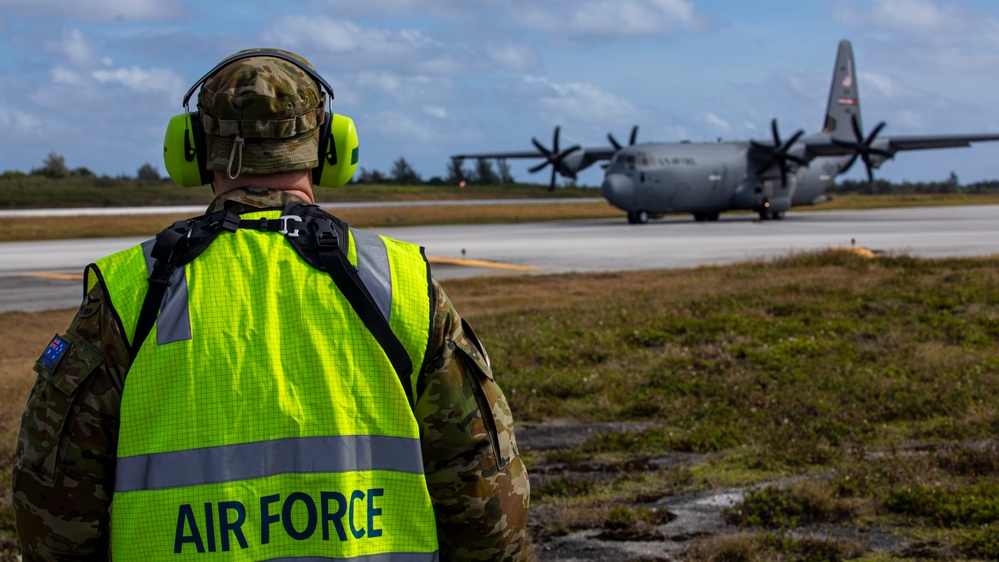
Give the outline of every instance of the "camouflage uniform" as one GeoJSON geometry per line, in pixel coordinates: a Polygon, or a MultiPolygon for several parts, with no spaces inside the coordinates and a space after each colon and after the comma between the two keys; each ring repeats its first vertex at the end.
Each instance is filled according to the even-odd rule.
{"type": "MultiPolygon", "coordinates": [[[[13,501],[24,560],[90,560],[107,558],[121,397],[131,361],[125,338],[110,306],[105,305],[105,288],[99,283],[87,295],[66,333],[60,338],[69,345],[53,369],[41,358],[34,368],[38,375],[23,415],[13,470],[13,501]]],[[[417,379],[416,415],[420,424],[426,478],[436,514],[441,560],[516,560],[523,556],[530,485],[515,443],[510,409],[499,387],[495,384],[485,351],[437,282],[433,280],[433,317],[427,359],[417,379]]],[[[226,207],[237,211],[266,207],[282,208],[295,198],[281,191],[244,188],[219,195],[209,208],[209,213],[226,207]]]]}
{"type": "MultiPolygon", "coordinates": [[[[121,397],[131,361],[126,339],[110,306],[105,303],[106,289],[99,283],[88,293],[67,332],[53,340],[57,363],[40,358],[35,368],[38,376],[22,420],[13,473],[13,498],[18,532],[25,560],[88,559],[107,558],[121,397]]],[[[517,452],[509,406],[493,379],[484,350],[437,283],[433,280],[433,321],[426,362],[418,375],[415,411],[420,426],[427,484],[434,505],[442,560],[516,560],[523,554],[529,492],[527,475],[517,452]]],[[[326,94],[307,72],[280,57],[261,55],[222,64],[203,79],[197,101],[207,146],[205,168],[231,177],[262,175],[314,168],[318,164],[319,124],[323,122],[326,94]]],[[[284,207],[295,199],[284,191],[244,188],[219,195],[207,211],[284,207]]],[[[284,53],[312,69],[308,62],[293,53],[284,53]]]]}

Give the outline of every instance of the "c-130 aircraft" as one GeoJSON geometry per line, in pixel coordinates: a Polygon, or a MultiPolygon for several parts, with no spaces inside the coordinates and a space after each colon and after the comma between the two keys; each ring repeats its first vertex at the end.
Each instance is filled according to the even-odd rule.
{"type": "Polygon", "coordinates": [[[612,205],[626,212],[629,224],[642,224],[668,213],[692,213],[696,221],[716,221],[721,212],[732,210],[752,210],[763,220],[780,219],[791,206],[812,205],[827,201],[825,193],[833,184],[837,175],[846,172],[858,158],[865,164],[869,180],[873,181],[873,171],[899,151],[938,148],[968,147],[973,142],[999,140],[999,134],[878,136],[886,123],[880,122],[867,136],[863,134],[857,81],[851,43],[843,39],[839,44],[823,130],[803,138],[804,131],[799,130],[786,140],[781,139],[775,118],[771,123],[772,141],[680,142],[635,143],[637,127],[633,128],[628,146],[623,146],[609,133],[610,147],[584,148],[576,145],[560,151],[558,145],[559,127],[555,129],[552,150],[531,139],[537,151],[528,151],[453,155],[452,159],[481,158],[544,158],[543,162],[529,169],[533,173],[552,165],[550,189],[554,189],[556,174],[575,180],[577,173],[598,161],[609,160],[600,193],[612,205]]]}

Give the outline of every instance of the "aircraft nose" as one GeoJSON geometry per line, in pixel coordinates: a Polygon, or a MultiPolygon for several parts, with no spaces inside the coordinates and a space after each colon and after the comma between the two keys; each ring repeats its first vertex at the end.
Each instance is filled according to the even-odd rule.
{"type": "Polygon", "coordinates": [[[607,174],[601,187],[601,195],[612,204],[619,207],[629,207],[634,197],[634,183],[632,179],[622,174],[607,174]]]}

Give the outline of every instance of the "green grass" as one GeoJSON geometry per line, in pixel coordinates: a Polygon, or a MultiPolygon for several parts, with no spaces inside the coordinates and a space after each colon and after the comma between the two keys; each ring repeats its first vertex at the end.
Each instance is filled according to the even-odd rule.
{"type": "Polygon", "coordinates": [[[766,559],[838,559],[856,555],[861,546],[798,541],[782,533],[795,527],[833,522],[861,526],[887,526],[914,537],[925,536],[968,557],[996,553],[996,542],[985,530],[999,528],[999,453],[960,444],[987,442],[999,434],[999,258],[926,260],[897,255],[869,259],[845,252],[823,252],[764,262],[687,270],[505,279],[500,291],[491,280],[469,280],[445,284],[490,351],[494,368],[520,423],[634,421],[636,429],[592,436],[580,449],[552,451],[544,460],[569,463],[601,459],[625,466],[629,460],[686,452],[705,456],[683,474],[621,470],[621,476],[551,481],[540,487],[536,505],[556,504],[565,512],[598,504],[612,506],[644,501],[654,489],[663,493],[746,485],[798,475],[821,478],[807,487],[763,490],[746,497],[741,525],[773,533],[770,540],[750,539],[766,559]]]}
{"type": "MultiPolygon", "coordinates": [[[[861,544],[804,539],[790,532],[814,524],[843,524],[913,537],[915,558],[924,550],[953,559],[999,558],[999,453],[994,442],[999,431],[999,258],[925,260],[902,256],[865,257],[832,251],[736,265],[680,270],[446,280],[444,288],[488,348],[497,379],[508,397],[517,423],[634,421],[633,430],[594,435],[579,448],[530,453],[528,471],[542,463],[604,463],[613,468],[599,473],[551,474],[534,489],[533,509],[557,514],[541,523],[537,534],[563,534],[577,528],[634,528],[635,533],[648,531],[647,504],[667,495],[796,479],[794,484],[759,488],[737,507],[742,534],[705,542],[690,559],[803,560],[880,559],[861,544]],[[689,462],[668,468],[649,468],[648,458],[689,452],[689,462]]],[[[17,337],[0,356],[0,366],[23,365],[26,378],[39,349],[55,329],[19,315],[0,315],[0,325],[17,337]]],[[[8,431],[14,427],[30,381],[14,381],[5,418],[8,431]]],[[[0,513],[0,528],[10,525],[0,513]]]]}

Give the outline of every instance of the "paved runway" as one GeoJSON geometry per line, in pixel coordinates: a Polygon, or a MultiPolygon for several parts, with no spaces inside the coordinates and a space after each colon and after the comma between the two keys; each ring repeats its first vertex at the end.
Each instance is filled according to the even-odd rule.
{"type": "MultiPolygon", "coordinates": [[[[462,225],[384,228],[376,229],[382,234],[426,246],[438,279],[486,275],[684,268],[756,259],[855,244],[875,251],[932,258],[999,254],[999,206],[965,206],[859,211],[790,212],[785,220],[760,222],[753,215],[731,214],[714,223],[695,223],[687,216],[670,217],[644,225],[629,225],[622,219],[491,225],[462,225]],[[478,260],[473,266],[452,265],[461,259],[478,260]],[[498,266],[483,268],[483,261],[498,266]]],[[[0,243],[0,312],[72,308],[78,305],[83,291],[78,277],[87,262],[142,241],[138,237],[105,239],[0,243]]]]}

